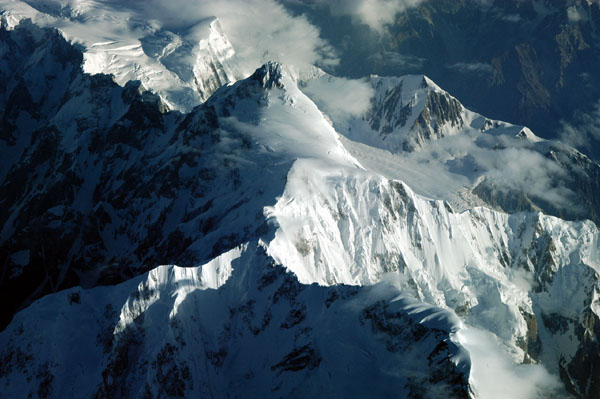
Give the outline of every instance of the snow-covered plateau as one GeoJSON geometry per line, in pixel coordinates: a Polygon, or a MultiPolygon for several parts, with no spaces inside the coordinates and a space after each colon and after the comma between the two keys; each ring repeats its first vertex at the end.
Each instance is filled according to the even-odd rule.
{"type": "Polygon", "coordinates": [[[217,19],[204,20],[184,31],[173,32],[152,22],[142,23],[94,1],[80,1],[70,8],[53,1],[5,1],[0,1],[0,239],[0,300],[3,304],[0,338],[0,398],[367,397],[432,398],[600,398],[600,232],[598,225],[600,166],[567,145],[541,139],[525,127],[492,120],[470,111],[425,76],[373,77],[356,81],[333,77],[317,69],[269,61],[247,76],[217,19]],[[351,100],[330,95],[346,88],[356,95],[351,100]]]}

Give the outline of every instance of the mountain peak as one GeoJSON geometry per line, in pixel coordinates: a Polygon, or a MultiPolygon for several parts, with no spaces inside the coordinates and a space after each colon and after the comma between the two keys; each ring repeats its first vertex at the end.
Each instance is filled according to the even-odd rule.
{"type": "Polygon", "coordinates": [[[254,74],[250,76],[249,80],[254,80],[258,82],[265,88],[270,89],[274,87],[283,88],[283,84],[282,80],[284,75],[283,66],[279,63],[275,61],[268,61],[254,72],[254,74]]]}

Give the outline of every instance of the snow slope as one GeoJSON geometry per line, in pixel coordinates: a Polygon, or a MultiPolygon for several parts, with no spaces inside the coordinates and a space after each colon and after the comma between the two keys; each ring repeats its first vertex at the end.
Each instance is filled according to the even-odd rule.
{"type": "Polygon", "coordinates": [[[286,397],[411,396],[415,392],[425,392],[425,397],[463,398],[468,395],[468,356],[450,339],[461,322],[451,313],[424,306],[416,308],[413,300],[399,296],[397,291],[386,285],[361,288],[345,286],[327,287],[300,284],[294,277],[272,262],[255,241],[223,254],[205,265],[193,268],[162,266],[120,285],[83,290],[77,288],[46,297],[17,316],[11,327],[1,334],[4,383],[3,396],[39,395],[43,397],[140,397],[286,397]],[[39,312],[62,316],[38,319],[39,312]],[[16,361],[20,361],[21,370],[16,370],[16,361]],[[35,334],[41,326],[45,334],[35,334]]]}
{"type": "Polygon", "coordinates": [[[544,330],[543,324],[536,321],[546,317],[561,317],[573,325],[583,325],[590,312],[597,315],[599,286],[598,281],[600,246],[598,228],[591,222],[567,223],[557,218],[533,213],[504,214],[482,207],[456,214],[447,203],[418,197],[403,183],[361,174],[351,175],[334,171],[315,173],[313,165],[297,162],[289,175],[285,193],[275,206],[267,208],[266,214],[279,226],[274,239],[269,245],[269,254],[296,274],[301,282],[328,285],[342,284],[368,285],[385,280],[420,300],[444,308],[454,309],[470,324],[492,332],[504,343],[517,362],[541,361],[558,374],[559,359],[574,359],[580,344],[558,345],[555,353],[550,342],[544,344],[538,330],[544,330]],[[540,345],[548,349],[540,352],[540,345]]]}
{"type": "Polygon", "coordinates": [[[277,202],[275,198],[283,192],[288,169],[303,147],[305,157],[334,160],[356,167],[355,162],[341,146],[333,130],[312,102],[300,93],[289,76],[279,76],[281,67],[275,64],[267,65],[249,79],[223,89],[215,99],[186,115],[177,112],[163,113],[162,102],[132,82],[122,89],[105,75],[86,75],[78,67],[82,57],[56,33],[25,23],[12,30],[1,32],[6,52],[14,55],[2,70],[4,80],[13,83],[1,92],[3,139],[0,143],[4,154],[2,172],[0,250],[4,257],[1,296],[8,309],[2,316],[2,324],[7,323],[16,310],[45,294],[76,285],[88,286],[119,282],[164,263],[176,263],[185,266],[197,265],[255,236],[265,229],[263,206],[277,202]],[[268,86],[272,72],[279,88],[268,86]],[[319,146],[306,144],[319,141],[319,146]]]}

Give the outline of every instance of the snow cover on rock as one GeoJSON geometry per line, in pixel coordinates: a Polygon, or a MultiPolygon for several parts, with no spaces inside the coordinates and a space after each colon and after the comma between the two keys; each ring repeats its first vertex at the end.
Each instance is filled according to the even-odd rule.
{"type": "Polygon", "coordinates": [[[83,69],[90,74],[110,74],[122,86],[133,80],[139,80],[144,88],[158,94],[169,109],[187,112],[204,101],[218,88],[249,75],[261,64],[271,59],[284,60],[296,78],[314,76],[314,63],[319,61],[325,65],[335,63],[335,56],[327,43],[320,38],[317,30],[304,17],[292,17],[276,0],[254,0],[250,1],[226,0],[220,2],[185,0],[169,3],[156,0],[142,1],[80,0],[0,0],[0,27],[11,29],[27,18],[42,27],[57,28],[69,42],[79,45],[84,55],[83,69]],[[286,41],[295,41],[292,49],[286,41]],[[236,51],[233,42],[242,47],[236,51]]]}
{"type": "MultiPolygon", "coordinates": [[[[559,346],[558,353],[554,353],[552,344],[540,355],[537,331],[532,332],[530,320],[554,314],[583,324],[589,304],[595,309],[594,299],[599,291],[597,274],[600,270],[600,245],[598,228],[592,222],[568,223],[556,218],[534,213],[503,214],[483,207],[457,214],[446,203],[416,196],[405,184],[367,175],[335,171],[315,173],[315,166],[298,161],[290,172],[285,193],[275,206],[267,208],[267,215],[277,223],[275,238],[268,246],[269,254],[296,274],[301,282],[328,285],[343,284],[368,285],[380,281],[387,281],[422,301],[458,311],[469,324],[493,332],[506,346],[517,362],[536,362],[543,359],[556,366],[561,358],[572,359],[579,345],[559,346]]],[[[535,330],[544,328],[535,322],[535,330]]]]}
{"type": "Polygon", "coordinates": [[[427,397],[463,398],[467,396],[468,355],[454,341],[453,337],[461,323],[452,313],[417,304],[386,284],[363,288],[345,286],[327,287],[301,284],[266,256],[256,241],[232,250],[201,266],[192,268],[162,266],[144,275],[114,287],[98,287],[91,290],[74,289],[46,297],[18,316],[13,324],[2,335],[2,372],[6,377],[3,393],[7,395],[40,394],[50,397],[215,397],[300,397],[313,396],[346,397],[350,395],[405,396],[424,391],[427,397]],[[58,316],[38,318],[38,313],[58,316]],[[44,327],[45,334],[35,333],[44,327]]]}
{"type": "MultiPolygon", "coordinates": [[[[162,229],[177,233],[137,252],[160,255],[160,248],[184,245],[195,267],[162,266],[116,285],[86,289],[77,287],[41,298],[21,312],[0,335],[0,386],[7,395],[35,394],[48,397],[160,397],[244,395],[293,397],[334,396],[468,397],[471,390],[476,397],[567,395],[557,381],[559,375],[569,392],[586,396],[598,383],[592,369],[598,360],[600,233],[591,221],[569,222],[537,212],[507,214],[480,207],[458,213],[446,202],[420,196],[400,180],[390,179],[362,164],[344,146],[335,129],[282,65],[270,61],[245,80],[220,88],[201,106],[188,115],[160,114],[156,103],[144,109],[135,90],[129,90],[139,111],[111,122],[118,127],[103,143],[111,150],[85,160],[89,137],[78,134],[77,120],[97,107],[80,110],[68,101],[54,105],[52,129],[58,154],[63,150],[87,168],[100,164],[106,191],[144,190],[137,183],[140,177],[149,193],[121,198],[122,208],[107,207],[112,213],[121,208],[128,219],[125,225],[108,224],[97,249],[109,242],[116,251],[127,236],[135,244],[138,237],[119,234],[132,225],[149,239],[161,237],[162,229]],[[118,178],[121,170],[133,171],[130,179],[118,178]],[[202,172],[209,167],[214,173],[207,183],[202,172]],[[499,375],[503,384],[489,384],[499,375]],[[151,219],[155,228],[143,230],[151,219]]],[[[441,109],[422,119],[429,132],[448,134],[440,117],[459,123],[441,109]]],[[[14,163],[44,179],[33,155],[14,163]]],[[[42,213],[56,215],[71,206],[82,212],[78,202],[42,213]]],[[[82,86],[82,97],[93,93],[94,79],[82,86]]],[[[94,201],[86,185],[75,197],[94,201]]],[[[19,247],[11,256],[22,264],[26,258],[19,247]]],[[[35,190],[26,191],[28,202],[35,205],[35,190]]],[[[123,104],[123,94],[119,92],[114,104],[123,104]]],[[[9,237],[12,221],[2,231],[9,237]]]]}
{"type": "MultiPolygon", "coordinates": [[[[349,118],[332,118],[336,130],[348,137],[349,139],[394,152],[405,151],[415,151],[432,140],[463,133],[470,128],[482,124],[484,118],[466,109],[453,97],[441,89],[427,77],[422,75],[409,75],[398,78],[371,76],[367,82],[374,89],[370,107],[362,114],[349,118]]],[[[326,99],[322,99],[322,93],[327,90],[328,84],[331,88],[340,78],[327,75],[307,82],[306,91],[326,113],[330,108],[326,99]]]]}
{"type": "Polygon", "coordinates": [[[39,26],[58,28],[68,41],[82,45],[84,49],[84,70],[91,74],[103,73],[113,75],[116,82],[123,86],[129,81],[138,80],[148,89],[157,92],[170,109],[188,111],[208,98],[216,89],[241,77],[239,72],[234,49],[221,27],[218,19],[213,17],[174,32],[165,28],[156,20],[147,19],[126,7],[118,8],[109,2],[81,1],[63,3],[56,1],[1,1],[0,26],[12,29],[27,17],[39,26]]]}
{"type": "Polygon", "coordinates": [[[390,178],[403,180],[420,194],[449,201],[458,209],[462,210],[485,204],[507,212],[537,210],[571,220],[591,219],[599,224],[600,165],[572,148],[559,142],[540,139],[526,127],[489,119],[465,108],[460,102],[423,75],[411,75],[400,77],[376,77],[353,81],[324,74],[303,83],[303,90],[329,118],[336,130],[345,136],[344,144],[359,161],[367,167],[390,178]],[[363,112],[346,112],[351,103],[362,104],[363,112]],[[352,87],[353,96],[344,92],[348,87],[352,87]]]}

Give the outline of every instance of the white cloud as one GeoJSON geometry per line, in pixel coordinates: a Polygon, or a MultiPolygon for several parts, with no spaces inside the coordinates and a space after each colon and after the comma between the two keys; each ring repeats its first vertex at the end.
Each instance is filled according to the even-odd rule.
{"type": "Polygon", "coordinates": [[[561,186],[556,186],[557,177],[567,177],[559,165],[537,152],[524,148],[507,148],[499,150],[489,150],[477,158],[477,163],[486,170],[486,177],[497,186],[542,198],[558,206],[567,208],[572,207],[574,194],[571,190],[561,186]]]}
{"type": "Polygon", "coordinates": [[[356,116],[366,113],[371,104],[371,100],[374,94],[374,90],[371,85],[361,80],[354,80],[327,76],[322,78],[309,81],[302,91],[306,93],[317,105],[321,109],[327,113],[338,115],[342,114],[356,116]]]}
{"type": "Polygon", "coordinates": [[[491,73],[493,69],[491,65],[486,63],[481,63],[477,62],[475,63],[471,63],[459,62],[448,66],[448,68],[456,70],[460,72],[491,73]]]}
{"type": "Polygon", "coordinates": [[[456,333],[457,341],[468,350],[472,364],[471,373],[469,381],[473,388],[477,397],[482,399],[513,398],[532,399],[546,397],[561,397],[562,390],[561,385],[557,377],[552,375],[541,365],[517,365],[504,353],[493,335],[484,331],[471,327],[463,329],[456,333]]]}
{"type": "Polygon", "coordinates": [[[569,21],[572,22],[577,22],[583,19],[583,16],[577,7],[573,6],[572,6],[567,9],[567,16],[569,21]]]}
{"type": "Polygon", "coordinates": [[[444,138],[432,142],[421,150],[410,155],[414,159],[421,162],[434,163],[442,163],[449,171],[469,176],[474,181],[483,176],[490,185],[501,191],[513,191],[523,193],[531,198],[535,196],[551,203],[556,207],[577,211],[576,194],[565,185],[569,182],[569,176],[557,163],[531,148],[529,142],[513,138],[509,136],[481,136],[479,140],[474,141],[467,135],[458,135],[444,138]]]}
{"type": "Polygon", "coordinates": [[[381,33],[385,28],[386,25],[392,24],[395,20],[397,14],[407,9],[418,5],[424,0],[304,0],[305,3],[318,4],[324,5],[329,7],[333,15],[346,15],[350,16],[356,21],[367,25],[374,30],[381,33]]]}
{"type": "Polygon", "coordinates": [[[251,70],[270,60],[298,66],[313,64],[329,65],[337,62],[332,49],[320,36],[319,30],[303,16],[294,17],[280,4],[274,0],[180,0],[176,2],[168,2],[157,0],[143,1],[139,0],[124,2],[113,0],[107,0],[116,8],[129,8],[137,11],[140,15],[157,20],[166,28],[175,32],[179,29],[186,28],[203,19],[215,16],[219,18],[222,27],[243,63],[248,65],[251,70]]]}
{"type": "Polygon", "coordinates": [[[560,140],[577,148],[582,152],[594,156],[599,156],[600,154],[594,152],[592,147],[600,143],[600,101],[594,107],[592,111],[588,113],[579,113],[574,119],[574,123],[569,123],[565,121],[562,122],[562,128],[559,137],[560,140]]]}

